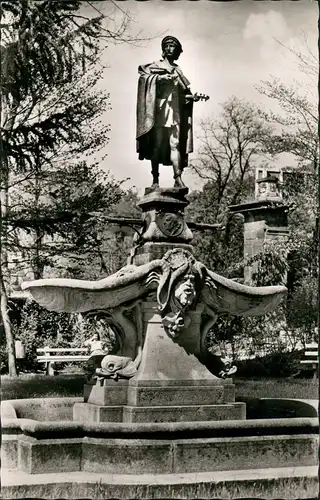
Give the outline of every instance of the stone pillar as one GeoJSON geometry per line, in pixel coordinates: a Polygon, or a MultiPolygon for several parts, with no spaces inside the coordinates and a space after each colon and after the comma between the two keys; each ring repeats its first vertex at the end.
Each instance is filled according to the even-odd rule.
{"type": "MultiPolygon", "coordinates": [[[[277,179],[270,176],[258,180],[257,198],[254,201],[228,207],[230,212],[243,214],[244,218],[244,257],[250,257],[259,253],[263,248],[265,242],[280,239],[285,239],[288,235],[288,227],[287,216],[288,206],[283,202],[281,194],[277,184],[277,179]]],[[[245,283],[250,283],[255,269],[254,265],[245,267],[244,272],[244,279],[245,283]]]]}

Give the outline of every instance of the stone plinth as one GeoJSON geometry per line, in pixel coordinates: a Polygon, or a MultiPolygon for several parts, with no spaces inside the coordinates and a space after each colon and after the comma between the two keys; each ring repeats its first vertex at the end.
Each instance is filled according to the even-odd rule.
{"type": "Polygon", "coordinates": [[[234,385],[230,379],[223,380],[212,374],[198,359],[201,352],[200,324],[202,309],[201,305],[190,312],[191,324],[175,339],[170,338],[163,326],[157,302],[145,301],[142,305],[143,322],[145,327],[144,344],[142,358],[137,374],[131,380],[119,380],[107,379],[104,386],[86,384],[84,391],[84,403],[77,403],[74,407],[74,420],[93,422],[125,422],[129,423],[158,422],[177,422],[245,419],[245,403],[235,403],[234,385]]]}
{"type": "Polygon", "coordinates": [[[245,419],[246,415],[245,403],[231,403],[229,404],[219,404],[207,405],[203,404],[181,405],[173,406],[172,404],[167,406],[128,406],[123,407],[123,421],[127,423],[141,423],[145,422],[149,423],[182,422],[194,422],[228,420],[238,420],[245,419]]]}
{"type": "Polygon", "coordinates": [[[154,190],[147,188],[144,196],[138,205],[142,210],[142,216],[144,223],[144,230],[141,237],[143,244],[137,250],[134,259],[134,264],[140,265],[155,259],[162,258],[166,252],[178,246],[186,249],[192,252],[192,247],[190,243],[193,238],[193,235],[184,218],[184,209],[189,203],[185,197],[189,189],[169,188],[171,189],[158,188],[154,190]]]}

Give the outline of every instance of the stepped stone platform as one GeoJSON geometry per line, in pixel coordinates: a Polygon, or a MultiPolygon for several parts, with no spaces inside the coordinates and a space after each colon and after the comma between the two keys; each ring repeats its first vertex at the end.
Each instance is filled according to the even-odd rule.
{"type": "Polygon", "coordinates": [[[4,422],[2,448],[2,467],[13,468],[34,474],[68,471],[72,472],[81,471],[109,472],[115,474],[156,474],[160,472],[170,474],[263,468],[275,468],[282,467],[284,463],[289,467],[311,466],[317,464],[319,440],[319,421],[315,418],[296,418],[292,419],[272,419],[268,420],[153,423],[96,423],[69,421],[38,422],[30,419],[12,419],[4,422]]]}

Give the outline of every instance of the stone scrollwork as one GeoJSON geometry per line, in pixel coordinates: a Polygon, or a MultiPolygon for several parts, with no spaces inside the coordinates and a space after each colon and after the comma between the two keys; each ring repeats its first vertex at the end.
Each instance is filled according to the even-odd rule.
{"type": "Polygon", "coordinates": [[[138,368],[142,356],[144,328],[141,310],[141,302],[151,300],[155,292],[165,331],[174,339],[179,336],[188,326],[197,309],[202,316],[200,333],[196,328],[194,335],[204,336],[219,315],[224,314],[243,316],[257,316],[265,314],[275,309],[288,290],[282,286],[256,287],[244,285],[223,277],[211,271],[193,257],[189,251],[183,248],[176,248],[167,252],[162,259],[157,259],[139,266],[131,265],[123,268],[113,275],[98,281],[88,281],[69,279],[46,279],[23,283],[21,288],[29,291],[37,302],[48,309],[60,312],[79,312],[104,311],[109,317],[119,336],[121,347],[118,353],[123,361],[107,358],[103,376],[109,377],[113,374],[118,377],[130,377],[134,370],[134,365],[138,368]]]}

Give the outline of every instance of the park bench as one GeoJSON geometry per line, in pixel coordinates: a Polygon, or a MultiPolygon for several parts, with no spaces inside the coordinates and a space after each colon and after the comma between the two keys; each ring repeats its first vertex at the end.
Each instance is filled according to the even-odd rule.
{"type": "Polygon", "coordinates": [[[71,362],[86,361],[89,359],[88,350],[87,348],[52,348],[46,347],[37,349],[37,361],[40,363],[45,363],[45,370],[47,375],[55,375],[54,364],[58,362],[71,362]]]}
{"type": "Polygon", "coordinates": [[[312,342],[314,343],[306,344],[306,349],[304,353],[304,359],[303,359],[299,362],[304,365],[307,365],[307,367],[313,370],[313,378],[316,379],[318,374],[318,367],[319,363],[318,354],[318,345],[316,342],[312,342]]]}

